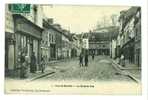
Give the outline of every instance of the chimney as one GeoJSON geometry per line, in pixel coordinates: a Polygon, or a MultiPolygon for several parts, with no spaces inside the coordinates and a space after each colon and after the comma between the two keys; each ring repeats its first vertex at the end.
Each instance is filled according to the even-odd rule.
{"type": "Polygon", "coordinates": [[[53,24],[53,18],[48,18],[47,21],[49,24],[53,24]]]}
{"type": "Polygon", "coordinates": [[[59,24],[55,24],[53,25],[56,29],[60,29],[61,31],[61,25],[59,24]]]}

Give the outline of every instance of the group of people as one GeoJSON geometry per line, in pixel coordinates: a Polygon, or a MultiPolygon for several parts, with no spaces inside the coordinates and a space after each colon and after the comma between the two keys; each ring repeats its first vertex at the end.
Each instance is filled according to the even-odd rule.
{"type": "Polygon", "coordinates": [[[82,53],[80,53],[79,60],[80,67],[83,66],[83,60],[85,64],[85,66],[88,66],[88,54],[85,54],[85,55],[82,53]]]}
{"type": "MultiPolygon", "coordinates": [[[[27,78],[27,72],[30,65],[30,73],[36,73],[37,69],[37,60],[35,54],[35,53],[34,51],[30,57],[26,54],[28,53],[22,52],[18,55],[20,55],[18,62],[20,66],[20,78],[27,78]]],[[[41,58],[41,63],[39,67],[39,69],[40,69],[43,74],[44,72],[46,63],[45,65],[45,58],[43,55],[41,58]]]]}
{"type": "MultiPolygon", "coordinates": [[[[80,67],[84,65],[86,66],[88,66],[88,54],[86,54],[80,53],[79,58],[79,63],[80,67]],[[84,61],[84,64],[83,63],[84,61]]],[[[95,54],[92,54],[92,60],[94,60],[95,54]]]]}

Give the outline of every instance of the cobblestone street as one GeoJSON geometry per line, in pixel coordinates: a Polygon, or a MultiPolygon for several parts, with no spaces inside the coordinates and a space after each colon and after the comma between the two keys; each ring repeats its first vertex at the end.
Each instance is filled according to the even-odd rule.
{"type": "MultiPolygon", "coordinates": [[[[132,79],[126,76],[121,74],[113,67],[111,59],[109,57],[101,56],[96,56],[94,60],[91,59],[91,57],[89,57],[89,62],[88,67],[82,66],[84,67],[80,67],[79,65],[79,61],[78,58],[73,59],[71,60],[63,61],[53,64],[49,65],[46,69],[47,70],[48,68],[50,72],[51,71],[56,72],[49,75],[45,75],[47,76],[37,79],[38,80],[73,80],[92,81],[133,81],[132,79]]],[[[139,73],[136,74],[140,74],[140,71],[139,73]]]]}

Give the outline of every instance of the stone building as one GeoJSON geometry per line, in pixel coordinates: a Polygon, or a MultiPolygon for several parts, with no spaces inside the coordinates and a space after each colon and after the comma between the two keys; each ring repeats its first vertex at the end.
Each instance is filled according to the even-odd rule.
{"type": "Polygon", "coordinates": [[[41,43],[41,55],[46,58],[46,61],[49,61],[51,53],[50,55],[50,45],[51,41],[49,39],[49,35],[50,33],[49,28],[49,24],[48,26],[49,22],[47,18],[46,20],[44,17],[43,22],[43,29],[41,43]]]}
{"type": "Polygon", "coordinates": [[[47,61],[57,60],[58,56],[58,52],[59,48],[58,48],[61,42],[62,37],[60,36],[60,32],[57,28],[57,26],[56,28],[53,22],[53,19],[48,18],[44,18],[43,20],[43,24],[44,30],[42,34],[42,41],[43,45],[44,46],[40,47],[45,49],[42,49],[42,53],[44,56],[44,53],[47,57],[47,61]]]}
{"type": "Polygon", "coordinates": [[[118,32],[119,28],[118,26],[109,26],[107,27],[103,27],[94,31],[90,32],[89,37],[89,53],[92,54],[94,53],[96,55],[105,55],[109,56],[113,58],[115,58],[117,54],[117,38],[119,31],[118,32]]]}
{"type": "Polygon", "coordinates": [[[117,26],[111,26],[107,28],[108,32],[110,35],[109,34],[110,42],[110,57],[114,59],[116,59],[117,53],[117,44],[118,46],[117,41],[117,37],[119,33],[119,27],[117,26]]]}
{"type": "Polygon", "coordinates": [[[104,33],[102,33],[98,32],[100,33],[94,32],[92,33],[91,34],[89,38],[89,54],[93,54],[94,53],[96,55],[108,55],[109,57],[110,53],[110,42],[109,39],[110,41],[109,37],[110,39],[109,34],[108,32],[104,33]]]}
{"type": "Polygon", "coordinates": [[[121,40],[120,41],[120,54],[124,54],[126,63],[138,63],[138,66],[140,66],[141,55],[140,51],[141,53],[141,41],[140,43],[141,39],[141,21],[140,14],[141,16],[140,7],[132,7],[126,11],[121,11],[119,21],[120,25],[119,36],[121,40]]]}
{"type": "MultiPolygon", "coordinates": [[[[20,69],[19,63],[19,59],[20,53],[24,52],[29,58],[30,60],[30,57],[33,53],[34,52],[35,54],[37,67],[40,63],[40,45],[42,29],[42,8],[40,6],[32,5],[31,6],[30,13],[24,14],[11,14],[7,15],[7,13],[6,12],[6,16],[12,16],[10,17],[12,22],[11,21],[12,26],[10,26],[15,28],[13,28],[14,34],[12,35],[6,35],[6,55],[6,68],[7,72],[5,73],[14,74],[10,76],[18,76],[20,69]],[[9,38],[11,38],[11,44],[10,46],[9,38]],[[11,69],[10,71],[9,68],[11,66],[12,71],[11,69]],[[11,64],[10,66],[10,62],[11,62],[12,66],[11,64]],[[10,56],[11,54],[11,58],[10,56]]],[[[9,12],[7,8],[6,11],[7,12],[9,12]]],[[[28,66],[28,70],[30,67],[32,66],[28,66]]],[[[5,6],[8,7],[8,6],[9,5],[5,6]]]]}
{"type": "MultiPolygon", "coordinates": [[[[49,18],[45,18],[43,21],[44,30],[42,34],[43,38],[42,37],[42,42],[45,42],[44,47],[46,48],[45,52],[46,50],[46,53],[48,61],[55,60],[63,59],[71,57],[71,43],[69,35],[70,35],[70,32],[64,29],[62,29],[60,24],[57,24],[53,23],[53,19],[49,18]]],[[[43,52],[45,53],[44,50],[43,52]]]]}
{"type": "Polygon", "coordinates": [[[62,57],[63,59],[68,58],[72,57],[71,56],[71,51],[72,45],[70,39],[70,33],[68,31],[64,30],[63,29],[62,38],[62,57]]]}
{"type": "Polygon", "coordinates": [[[135,21],[134,20],[134,25],[135,39],[135,52],[134,50],[135,54],[135,63],[139,66],[141,66],[141,11],[140,7],[139,7],[136,12],[135,21]]]}
{"type": "Polygon", "coordinates": [[[53,26],[54,30],[53,31],[55,32],[53,32],[55,35],[55,44],[56,44],[55,46],[56,50],[55,48],[56,53],[55,51],[56,55],[56,59],[58,60],[62,58],[62,30],[60,25],[58,24],[54,24],[53,26]]]}

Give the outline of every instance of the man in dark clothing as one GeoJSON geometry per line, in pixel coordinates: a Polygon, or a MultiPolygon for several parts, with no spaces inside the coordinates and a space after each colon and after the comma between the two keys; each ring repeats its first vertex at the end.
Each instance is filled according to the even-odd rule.
{"type": "Polygon", "coordinates": [[[22,65],[25,61],[25,57],[24,53],[21,53],[21,56],[20,59],[22,65]]]}
{"type": "Polygon", "coordinates": [[[79,61],[80,67],[83,66],[83,56],[81,52],[79,58],[80,63],[79,61]]]}
{"type": "Polygon", "coordinates": [[[21,54],[20,60],[21,64],[20,73],[20,78],[26,78],[26,67],[27,67],[25,63],[25,53],[23,51],[21,54]]]}
{"type": "Polygon", "coordinates": [[[85,66],[88,66],[88,54],[85,54],[85,66]]]}
{"type": "Polygon", "coordinates": [[[94,60],[94,54],[92,54],[92,60],[94,60]]]}
{"type": "Polygon", "coordinates": [[[34,51],[31,57],[31,62],[30,71],[31,73],[35,73],[36,71],[36,59],[34,51]]]}
{"type": "Polygon", "coordinates": [[[41,59],[41,69],[42,73],[44,73],[45,67],[45,57],[42,56],[41,59]]]}

